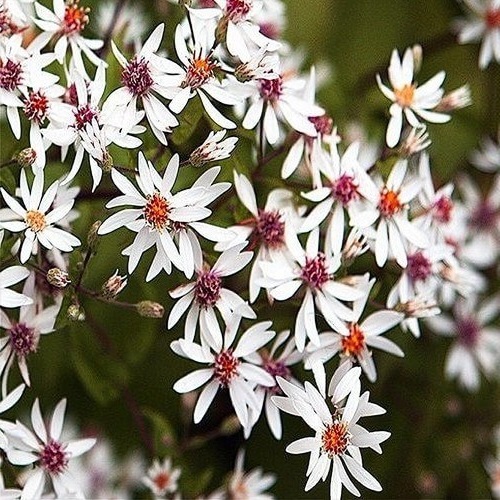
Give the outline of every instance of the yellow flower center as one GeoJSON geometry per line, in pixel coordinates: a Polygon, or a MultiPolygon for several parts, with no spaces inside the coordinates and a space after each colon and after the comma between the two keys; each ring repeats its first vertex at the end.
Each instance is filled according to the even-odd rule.
{"type": "Polygon", "coordinates": [[[45,216],[41,211],[31,210],[26,213],[25,220],[26,224],[32,231],[37,232],[42,231],[46,226],[46,220],[45,216]]]}
{"type": "Polygon", "coordinates": [[[327,427],[323,430],[321,438],[322,442],[322,451],[327,454],[331,458],[343,454],[349,445],[351,436],[345,423],[337,421],[327,427]]]}
{"type": "Polygon", "coordinates": [[[414,95],[416,86],[412,85],[406,85],[401,88],[394,91],[396,102],[402,107],[410,107],[413,103],[414,95]]]}
{"type": "Polygon", "coordinates": [[[351,323],[349,330],[349,336],[343,336],[341,340],[342,349],[345,355],[350,356],[356,356],[360,354],[365,345],[365,336],[363,332],[357,323],[351,323]]]}

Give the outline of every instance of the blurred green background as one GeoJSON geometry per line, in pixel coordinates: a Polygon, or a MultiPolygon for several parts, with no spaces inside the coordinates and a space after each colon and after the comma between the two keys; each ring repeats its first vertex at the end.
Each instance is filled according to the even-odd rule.
{"type": "MultiPolygon", "coordinates": [[[[247,444],[239,433],[177,453],[169,444],[175,433],[190,437],[213,431],[228,414],[228,402],[220,396],[200,427],[189,425],[180,397],[171,390],[174,380],[199,366],[174,356],[168,345],[179,334],[166,331],[165,320],[150,320],[105,304],[81,301],[87,312],[87,323],[70,325],[42,339],[38,353],[30,362],[34,391],[22,400],[27,409],[34,393],[41,398],[43,408],[50,409],[63,395],[69,398],[69,411],[83,427],[102,427],[114,442],[118,455],[141,447],[140,438],[123,400],[128,392],[132,393],[156,434],[159,454],[174,454],[174,462],[182,466],[181,487],[193,495],[217,487],[225,473],[230,472],[236,452],[241,445],[247,448],[246,469],[260,465],[266,471],[276,472],[278,480],[272,491],[280,498],[327,498],[328,481],[307,494],[303,491],[308,458],[286,454],[284,448],[290,441],[310,434],[308,428],[293,417],[284,416],[284,436],[281,442],[275,441],[262,418],[247,444]],[[109,353],[99,331],[112,339],[117,352],[109,353]]],[[[392,48],[403,49],[418,42],[424,46],[423,65],[417,80],[423,82],[443,68],[447,74],[445,89],[450,90],[469,82],[474,105],[456,113],[449,125],[430,125],[432,166],[439,183],[449,180],[457,169],[467,169],[467,156],[483,135],[496,133],[500,111],[500,68],[494,64],[482,73],[477,68],[478,45],[458,46],[449,35],[451,21],[462,14],[458,3],[452,0],[288,0],[286,37],[294,47],[305,50],[307,63],[327,63],[333,73],[319,93],[319,102],[330,112],[341,133],[350,122],[357,121],[365,125],[372,139],[383,139],[388,103],[376,87],[374,70],[382,71],[383,80],[392,48]]],[[[390,336],[405,350],[406,358],[399,359],[377,352],[378,383],[363,382],[373,401],[387,409],[387,415],[364,420],[368,430],[389,430],[393,436],[384,444],[382,457],[370,451],[364,453],[366,468],[378,478],[385,490],[378,494],[362,489],[363,498],[482,498],[490,496],[483,460],[490,454],[491,429],[500,421],[499,386],[483,382],[480,392],[471,396],[444,380],[443,365],[449,341],[425,332],[420,340],[398,331],[390,336]]],[[[86,286],[97,288],[118,268],[125,274],[126,260],[118,251],[130,242],[130,234],[122,230],[102,239],[85,279],[86,286]]],[[[167,292],[184,280],[180,274],[162,275],[147,286],[143,281],[150,259],[143,259],[120,298],[131,303],[145,298],[163,303],[167,312],[173,303],[167,292]]],[[[165,20],[171,35],[179,12],[165,1],[138,1],[152,24],[165,20]]],[[[106,217],[103,199],[79,202],[80,217],[74,233],[84,235],[94,220],[106,217]]],[[[262,314],[275,320],[276,331],[287,328],[286,316],[268,307],[262,314]]],[[[2,127],[2,154],[19,147],[10,137],[3,122],[2,127]]],[[[232,164],[226,160],[224,177],[229,178],[232,164]]],[[[229,211],[223,215],[228,222],[233,222],[229,211]]],[[[89,6],[99,2],[82,2],[89,6]]]]}

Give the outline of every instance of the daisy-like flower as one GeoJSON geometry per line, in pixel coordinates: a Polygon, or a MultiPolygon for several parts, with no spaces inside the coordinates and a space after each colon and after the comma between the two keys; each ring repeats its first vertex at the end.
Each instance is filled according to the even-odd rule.
{"type": "Polygon", "coordinates": [[[185,323],[185,337],[187,341],[193,341],[198,321],[200,321],[201,329],[205,331],[207,335],[217,334],[217,338],[212,340],[218,343],[222,343],[222,334],[219,329],[215,309],[219,311],[226,325],[233,319],[236,312],[240,315],[247,318],[256,318],[255,313],[239,295],[228,289],[223,287],[223,278],[237,273],[247,265],[253,256],[252,251],[241,252],[246,245],[246,242],[231,247],[223,252],[211,268],[204,264],[201,258],[195,265],[197,276],[196,281],[182,285],[170,292],[171,297],[179,299],[172,308],[168,319],[167,328],[171,329],[179,320],[185,311],[189,308],[185,323]]]}
{"type": "Polygon", "coordinates": [[[135,208],[126,208],[112,215],[102,223],[97,233],[103,235],[125,226],[137,233],[129,253],[128,273],[131,274],[135,269],[144,251],[157,244],[163,247],[167,260],[180,270],[184,270],[184,264],[174,243],[171,233],[175,226],[202,220],[211,214],[210,210],[197,204],[203,202],[203,198],[207,193],[207,189],[202,186],[197,186],[183,190],[175,194],[171,192],[178,174],[179,164],[178,154],[169,161],[162,178],[149,160],[148,162],[141,152],[138,158],[138,173],[136,177],[140,192],[124,175],[113,169],[111,175],[113,182],[123,194],[108,202],[106,208],[111,208],[124,205],[131,205],[135,208]]]}
{"type": "Polygon", "coordinates": [[[497,140],[496,141],[486,136],[481,142],[481,149],[473,152],[470,157],[470,162],[477,168],[483,171],[494,173],[500,171],[500,127],[499,127],[497,140]]]}
{"type": "Polygon", "coordinates": [[[261,500],[273,500],[274,496],[265,492],[276,482],[276,475],[269,473],[264,473],[260,467],[247,472],[244,471],[244,461],[245,455],[244,450],[240,450],[237,455],[234,470],[231,475],[227,487],[228,498],[238,500],[250,499],[261,500]]]}
{"type": "Polygon", "coordinates": [[[11,286],[16,284],[28,277],[30,273],[29,270],[22,266],[12,266],[0,271],[0,308],[14,308],[28,305],[33,303],[33,299],[23,294],[10,289],[11,286]]]}
{"type": "Polygon", "coordinates": [[[346,334],[349,332],[342,321],[352,321],[354,312],[342,302],[358,300],[364,292],[354,287],[335,280],[334,274],[341,266],[340,255],[329,255],[319,251],[319,228],[314,229],[309,235],[305,251],[302,247],[295,232],[286,225],[285,230],[285,239],[291,257],[279,254],[274,256],[272,262],[261,262],[264,277],[261,282],[262,286],[268,289],[271,296],[277,300],[286,300],[293,296],[300,291],[304,293],[295,323],[295,339],[298,350],[303,352],[307,336],[315,345],[319,345],[315,306],[319,309],[326,321],[337,331],[346,334]]]}
{"type": "Polygon", "coordinates": [[[20,263],[26,262],[32,254],[37,254],[39,244],[49,250],[55,248],[64,252],[71,252],[75,246],[80,245],[80,240],[66,231],[58,227],[60,221],[65,218],[72,208],[74,203],[74,199],[69,200],[64,204],[55,208],[51,208],[58,191],[59,181],[55,181],[43,194],[44,180],[44,174],[43,170],[36,172],[31,188],[29,189],[25,171],[23,168],[20,175],[20,190],[23,206],[1,187],[0,191],[11,212],[0,221],[1,226],[11,232],[24,232],[24,240],[20,248],[20,263]]]}
{"type": "Polygon", "coordinates": [[[360,395],[360,368],[350,368],[346,364],[340,366],[333,376],[329,389],[333,408],[331,409],[323,397],[315,387],[308,382],[305,383],[305,390],[283,379],[278,379],[285,396],[274,396],[273,401],[284,411],[293,415],[300,416],[315,433],[312,437],[301,438],[288,445],[286,451],[292,454],[310,453],[305,490],[309,491],[321,480],[325,481],[331,470],[330,495],[331,500],[340,499],[343,485],[354,496],[360,496],[360,492],[349,477],[348,473],[368,489],[381,492],[382,487],[376,479],[363,467],[360,449],[368,447],[379,453],[383,452],[379,444],[390,437],[390,432],[380,431],[370,432],[357,423],[361,417],[384,413],[383,408],[368,402],[368,392],[360,395]]]}
{"type": "MultiPolygon", "coordinates": [[[[16,361],[25,384],[30,387],[30,380],[27,362],[27,358],[37,350],[41,336],[53,332],[56,319],[59,309],[59,305],[50,306],[44,309],[40,309],[37,303],[21,306],[18,320],[10,319],[4,311],[0,310],[0,328],[5,329],[5,334],[0,340],[0,373],[2,377],[2,393],[5,394],[8,382],[8,378],[12,364],[16,361]]],[[[23,287],[23,295],[35,297],[35,277],[32,273],[23,287]]]]}
{"type": "Polygon", "coordinates": [[[294,130],[312,138],[317,136],[318,132],[311,118],[320,117],[326,113],[322,108],[297,95],[298,91],[304,88],[306,82],[296,76],[293,71],[286,72],[282,69],[277,78],[269,79],[259,79],[246,83],[250,104],[243,120],[242,126],[247,129],[254,129],[262,119],[265,137],[272,146],[280,140],[281,130],[279,121],[285,122],[294,130]]]}
{"type": "Polygon", "coordinates": [[[39,52],[54,38],[58,38],[54,48],[54,52],[58,61],[62,64],[65,60],[68,46],[71,50],[72,60],[78,71],[83,75],[87,75],[82,57],[82,51],[90,62],[96,66],[100,64],[105,64],[93,51],[100,49],[104,41],[86,38],[81,34],[89,22],[89,8],[80,6],[78,0],[53,0],[53,11],[36,2],[35,9],[38,19],[34,19],[35,23],[42,31],[29,46],[29,50],[33,53],[39,52]]]}
{"type": "Polygon", "coordinates": [[[370,177],[366,176],[366,184],[364,188],[364,195],[371,208],[360,210],[351,215],[350,224],[364,230],[379,220],[375,237],[375,255],[377,266],[382,267],[390,256],[394,256],[398,264],[405,268],[407,264],[407,256],[405,246],[406,240],[419,248],[425,248],[428,244],[428,239],[425,233],[414,224],[408,220],[408,204],[419,192],[421,188],[421,181],[416,179],[405,182],[408,160],[399,160],[392,169],[386,183],[378,182],[381,187],[377,188],[376,184],[370,177]]]}
{"type": "Polygon", "coordinates": [[[163,144],[168,144],[164,132],[170,132],[172,127],[179,125],[178,120],[158,98],[155,94],[171,99],[174,95],[161,82],[162,75],[167,71],[175,70],[176,65],[167,59],[155,54],[160,46],[164,30],[164,24],[160,24],[153,31],[138,53],[129,62],[112,41],[111,45],[114,54],[122,68],[121,81],[124,86],[117,89],[109,95],[102,107],[102,117],[104,122],[118,126],[123,133],[127,134],[137,122],[136,118],[138,100],[140,100],[144,109],[146,117],[155,136],[163,144]]]}
{"type": "Polygon", "coordinates": [[[190,99],[197,94],[208,116],[219,126],[226,129],[234,129],[236,124],[224,116],[211,101],[211,99],[226,105],[235,105],[239,102],[238,98],[227,90],[227,82],[220,83],[215,74],[215,70],[220,66],[218,60],[214,57],[212,49],[214,40],[212,32],[209,36],[204,29],[193,42],[194,47],[189,49],[186,43],[180,24],[175,31],[175,49],[181,66],[174,63],[171,74],[162,78],[162,82],[170,87],[174,95],[169,107],[174,113],[180,113],[185,107],[190,99]]]}
{"type": "Polygon", "coordinates": [[[482,40],[479,57],[479,65],[480,69],[485,69],[491,61],[495,61],[500,64],[500,0],[463,0],[470,14],[469,19],[459,23],[458,43],[465,44],[482,40]]]}
{"type": "Polygon", "coordinates": [[[497,369],[500,361],[500,328],[489,324],[500,314],[500,296],[496,295],[478,304],[477,295],[456,301],[453,311],[453,318],[444,314],[428,319],[430,325],[434,331],[441,335],[456,338],[448,354],[445,367],[445,373],[449,378],[457,379],[460,385],[471,391],[477,391],[480,385],[480,372],[488,377],[493,376],[497,369]]]}
{"type": "Polygon", "coordinates": [[[167,457],[161,462],[157,459],[154,460],[152,466],[148,469],[146,474],[142,479],[142,483],[149,488],[155,497],[159,497],[162,498],[169,494],[175,493],[178,488],[178,479],[181,473],[180,468],[173,468],[171,459],[167,457]]]}
{"type": "Polygon", "coordinates": [[[403,352],[395,343],[381,335],[394,327],[404,319],[404,315],[395,311],[385,310],[374,312],[361,321],[359,320],[363,314],[369,294],[375,282],[375,279],[369,280],[367,275],[358,286],[365,291],[364,296],[353,302],[353,310],[354,316],[353,321],[347,324],[348,334],[344,335],[334,332],[325,332],[320,334],[320,347],[309,344],[306,350],[305,368],[313,370],[317,386],[322,394],[325,394],[326,386],[326,375],[324,364],[339,353],[343,362],[358,363],[365,373],[370,382],[375,382],[378,377],[370,348],[377,348],[400,357],[405,356],[403,352]]]}
{"type": "Polygon", "coordinates": [[[234,137],[229,137],[224,140],[227,130],[221,130],[217,132],[211,131],[205,141],[191,153],[188,160],[191,165],[197,167],[201,167],[207,163],[221,160],[229,158],[236,145],[238,138],[234,137]]]}
{"type": "Polygon", "coordinates": [[[193,417],[195,423],[199,423],[206,413],[219,388],[228,389],[232,404],[239,421],[244,429],[251,425],[251,412],[257,408],[258,402],[254,393],[254,386],[258,384],[270,387],[274,385],[274,378],[262,368],[242,359],[258,350],[273,338],[275,333],[269,330],[272,322],[263,322],[255,324],[242,334],[234,348],[233,346],[242,316],[236,315],[224,333],[224,339],[215,341],[219,336],[212,332],[205,336],[206,346],[201,345],[182,339],[172,342],[171,347],[176,354],[194,361],[208,365],[208,367],[194,371],[178,380],[173,387],[176,392],[185,393],[195,390],[205,385],[197,400],[193,417]]]}
{"type": "Polygon", "coordinates": [[[290,366],[295,364],[301,361],[304,355],[296,349],[294,338],[290,338],[290,330],[285,330],[278,335],[273,343],[270,350],[262,349],[245,357],[245,359],[255,364],[263,367],[268,373],[274,377],[275,383],[273,387],[263,386],[257,386],[255,389],[255,394],[259,403],[259,411],[255,412],[254,419],[256,423],[264,407],[266,418],[270,429],[274,437],[279,440],[282,435],[282,426],[280,414],[278,407],[271,402],[271,396],[282,393],[277,381],[277,376],[298,383],[291,373],[290,366]]]}
{"type": "MultiPolygon", "coordinates": [[[[13,407],[18,401],[21,397],[25,388],[25,384],[21,384],[18,386],[8,394],[2,394],[2,398],[0,400],[0,414],[1,414],[13,407]]],[[[2,423],[6,421],[0,420],[0,448],[5,450],[8,446],[8,440],[2,430],[2,423]]],[[[0,475],[0,495],[2,492],[3,483],[0,475]]],[[[4,496],[1,497],[3,500],[4,496]]],[[[1,466],[1,460],[0,463],[1,466]]]]}
{"type": "Polygon", "coordinates": [[[31,413],[31,419],[34,432],[19,422],[10,426],[6,430],[9,441],[9,445],[6,450],[8,462],[21,466],[32,465],[23,488],[23,498],[37,499],[42,497],[45,487],[47,476],[51,480],[56,496],[65,498],[82,495],[80,488],[68,470],[69,461],[81,455],[90,449],[97,441],[93,438],[65,441],[61,441],[66,405],[66,399],[61,400],[56,406],[51,419],[50,426],[46,426],[41,413],[38,398],[33,405],[31,413]]]}
{"type": "Polygon", "coordinates": [[[393,102],[389,110],[391,116],[386,133],[386,142],[389,147],[394,147],[399,141],[403,125],[403,115],[412,127],[422,126],[419,118],[432,123],[444,123],[450,120],[449,115],[432,111],[440,102],[444,92],[441,86],[445,77],[445,72],[441,71],[420,87],[414,80],[414,55],[411,48],[407,48],[401,61],[397,49],[392,52],[391,60],[388,71],[392,89],[383,84],[379,75],[377,73],[377,82],[380,89],[385,96],[393,102]]]}

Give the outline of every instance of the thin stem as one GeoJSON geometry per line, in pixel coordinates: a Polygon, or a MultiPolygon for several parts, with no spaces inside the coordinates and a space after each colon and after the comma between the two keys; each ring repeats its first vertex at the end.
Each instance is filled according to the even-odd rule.
{"type": "Polygon", "coordinates": [[[101,302],[117,306],[126,309],[132,310],[136,310],[137,308],[135,303],[131,303],[120,301],[110,298],[104,296],[98,292],[89,289],[80,285],[74,287],[78,291],[101,302]]]}
{"type": "Polygon", "coordinates": [[[258,167],[262,166],[261,164],[263,159],[265,155],[265,151],[264,122],[264,118],[267,108],[267,103],[264,107],[262,115],[259,124],[259,138],[258,161],[258,167]]]}
{"type": "Polygon", "coordinates": [[[100,58],[104,58],[109,50],[111,40],[120,16],[128,1],[129,0],[117,0],[114,9],[112,18],[110,23],[103,38],[103,45],[98,54],[100,58]]]}

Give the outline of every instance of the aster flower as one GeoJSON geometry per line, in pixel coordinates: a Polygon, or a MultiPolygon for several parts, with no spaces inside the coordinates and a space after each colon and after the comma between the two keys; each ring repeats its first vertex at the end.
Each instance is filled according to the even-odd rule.
{"type": "Polygon", "coordinates": [[[412,49],[407,48],[401,61],[396,48],[392,53],[389,69],[389,80],[393,90],[383,84],[379,75],[377,73],[377,82],[380,89],[385,96],[393,102],[389,110],[391,116],[386,133],[386,142],[389,147],[394,147],[399,141],[403,125],[403,115],[412,127],[422,126],[419,118],[434,123],[443,123],[451,120],[449,115],[432,111],[440,102],[444,92],[441,86],[445,77],[445,72],[441,71],[423,85],[419,86],[414,82],[414,55],[412,49]]]}
{"type": "MultiPolygon", "coordinates": [[[[0,328],[5,329],[5,334],[0,340],[0,373],[2,377],[2,394],[6,394],[9,373],[14,361],[16,361],[25,384],[30,387],[30,379],[27,362],[27,358],[32,354],[37,351],[41,335],[45,335],[53,332],[56,319],[59,309],[59,304],[40,309],[36,303],[20,306],[18,320],[10,319],[4,311],[0,310],[0,328]]],[[[23,295],[35,297],[35,277],[32,273],[23,287],[23,295]]]]}
{"type": "Polygon", "coordinates": [[[418,179],[409,180],[405,183],[407,168],[407,160],[400,160],[394,165],[386,182],[378,181],[380,188],[367,176],[364,193],[370,208],[360,210],[351,215],[350,224],[364,230],[379,220],[375,237],[375,256],[377,265],[381,268],[392,254],[399,265],[403,267],[407,266],[407,259],[405,243],[410,242],[419,248],[425,248],[428,244],[428,239],[424,232],[408,220],[408,203],[420,192],[422,182],[418,179]]]}
{"type": "Polygon", "coordinates": [[[351,321],[353,317],[353,311],[342,302],[357,300],[362,296],[363,292],[354,287],[335,280],[335,273],[341,266],[340,255],[329,255],[319,251],[319,228],[314,229],[309,235],[305,251],[302,247],[294,231],[285,225],[285,240],[291,256],[275,255],[272,262],[261,262],[264,277],[261,281],[262,286],[268,289],[271,296],[277,300],[287,300],[299,291],[304,292],[301,305],[295,323],[295,339],[298,350],[303,351],[307,336],[315,345],[319,345],[319,340],[316,320],[315,306],[319,309],[326,321],[336,330],[342,333],[347,333],[347,329],[341,320],[351,321]]]}
{"type": "Polygon", "coordinates": [[[142,483],[149,488],[155,497],[163,498],[165,495],[175,493],[178,488],[178,479],[181,473],[180,468],[173,468],[171,459],[167,457],[161,462],[157,459],[154,460],[152,466],[148,469],[146,474],[142,479],[142,483]]]}
{"type": "Polygon", "coordinates": [[[144,251],[156,244],[161,245],[169,262],[173,263],[179,270],[184,270],[184,264],[174,243],[171,232],[178,224],[182,225],[199,221],[210,215],[210,210],[201,205],[208,190],[202,186],[195,186],[173,194],[171,192],[177,177],[179,165],[178,154],[169,161],[162,178],[152,164],[140,153],[138,159],[138,173],[136,177],[140,192],[124,175],[113,169],[111,175],[113,182],[123,194],[108,202],[106,208],[111,208],[124,205],[131,205],[135,208],[124,209],[112,215],[99,226],[98,234],[104,235],[125,226],[137,233],[130,251],[128,269],[129,275],[134,271],[144,251]]]}
{"type": "Polygon", "coordinates": [[[160,46],[164,30],[164,24],[159,24],[148,38],[138,53],[129,62],[112,41],[111,44],[113,52],[122,68],[121,79],[124,86],[113,91],[104,102],[102,109],[102,115],[103,122],[117,126],[126,135],[137,123],[137,101],[140,100],[144,109],[147,120],[156,138],[163,144],[168,144],[164,132],[170,132],[172,127],[177,126],[179,122],[155,94],[168,98],[173,98],[172,93],[161,82],[161,77],[167,71],[175,69],[174,63],[156,54],[160,46]]]}
{"type": "Polygon", "coordinates": [[[239,315],[248,318],[256,318],[255,313],[239,295],[222,286],[222,279],[226,277],[237,273],[246,266],[253,256],[252,251],[241,252],[247,243],[243,243],[231,247],[223,252],[211,268],[204,264],[201,259],[195,263],[197,277],[195,281],[182,285],[170,292],[171,297],[179,299],[172,308],[168,319],[167,328],[171,329],[188,309],[184,330],[186,341],[193,341],[197,323],[200,322],[203,341],[203,330],[209,335],[214,334],[218,336],[212,341],[222,343],[222,334],[219,329],[215,309],[219,311],[226,325],[230,323],[237,311],[239,315]]]}
{"type": "Polygon", "coordinates": [[[384,413],[383,408],[368,402],[368,393],[360,394],[360,368],[350,368],[343,364],[335,373],[329,387],[332,409],[317,389],[308,382],[305,383],[305,390],[283,379],[278,379],[285,396],[276,396],[272,399],[282,410],[293,415],[300,416],[315,433],[312,437],[301,438],[293,442],[285,449],[290,454],[311,453],[307,473],[308,478],[305,488],[307,492],[321,480],[325,481],[331,470],[330,491],[330,499],[340,499],[343,485],[353,495],[360,496],[360,492],[350,478],[349,474],[367,488],[374,491],[381,491],[381,485],[362,465],[360,449],[368,447],[379,453],[383,452],[379,444],[389,438],[390,433],[383,431],[369,432],[358,424],[360,417],[384,413]]]}
{"type": "Polygon", "coordinates": [[[272,322],[263,322],[255,324],[242,334],[235,347],[233,347],[242,316],[236,315],[233,320],[226,328],[223,340],[217,339],[218,335],[211,332],[205,336],[206,346],[201,345],[182,339],[172,342],[171,347],[176,354],[191,360],[208,365],[207,368],[200,369],[186,375],[177,381],[172,388],[178,393],[187,393],[205,385],[198,398],[194,411],[194,423],[199,423],[206,413],[219,388],[228,389],[232,404],[239,421],[244,429],[250,426],[250,412],[256,408],[258,404],[254,392],[254,385],[274,386],[274,378],[262,368],[241,359],[258,350],[274,337],[275,333],[269,330],[272,322]]]}
{"type": "Polygon", "coordinates": [[[41,413],[38,398],[33,405],[31,413],[31,419],[34,432],[18,421],[6,430],[9,440],[9,446],[6,450],[8,461],[13,464],[22,466],[29,465],[33,466],[24,485],[22,498],[41,498],[44,491],[47,477],[51,480],[56,496],[67,498],[71,496],[83,495],[79,486],[75,481],[68,469],[69,462],[89,450],[97,441],[93,438],[81,439],[69,441],[61,441],[61,435],[63,428],[66,399],[61,400],[55,407],[49,427],[45,424],[41,413]]]}
{"type": "Polygon", "coordinates": [[[106,64],[93,52],[103,47],[103,41],[85,38],[82,33],[89,21],[89,8],[80,6],[78,0],[68,0],[65,4],[64,0],[53,0],[53,7],[52,11],[38,2],[35,3],[35,10],[38,17],[34,22],[42,31],[30,44],[29,49],[32,53],[40,52],[53,38],[58,38],[54,48],[54,53],[59,63],[64,64],[68,46],[71,50],[72,60],[76,68],[83,75],[87,75],[82,57],[82,52],[93,65],[106,64]]]}
{"type": "Polygon", "coordinates": [[[4,216],[0,223],[2,227],[12,232],[24,232],[24,238],[20,251],[20,263],[26,262],[32,254],[37,254],[39,244],[49,250],[53,248],[66,252],[71,252],[75,246],[80,245],[80,240],[66,231],[57,227],[60,221],[69,213],[73,206],[74,199],[68,201],[63,205],[53,208],[51,206],[56,196],[60,181],[55,181],[43,194],[44,178],[43,170],[36,172],[30,191],[28,185],[25,170],[21,170],[20,179],[20,193],[24,207],[14,198],[7,193],[4,189],[0,187],[0,192],[11,211],[10,215],[4,216]]]}
{"type": "Polygon", "coordinates": [[[485,69],[491,61],[495,61],[500,64],[500,0],[463,0],[468,11],[469,17],[458,24],[458,43],[465,44],[481,40],[481,45],[479,57],[479,65],[480,69],[485,69]]]}
{"type": "Polygon", "coordinates": [[[25,279],[30,275],[29,270],[22,266],[11,266],[0,271],[0,308],[14,308],[28,305],[33,303],[33,299],[23,294],[10,289],[11,286],[25,279]]]}
{"type": "Polygon", "coordinates": [[[477,296],[457,300],[453,309],[453,318],[444,314],[428,319],[429,324],[436,333],[455,339],[446,359],[445,372],[447,377],[458,380],[459,384],[470,391],[477,391],[480,385],[480,375],[481,371],[486,377],[493,376],[497,369],[500,358],[500,328],[489,324],[500,314],[500,298],[497,294],[478,304],[477,296]]]}

